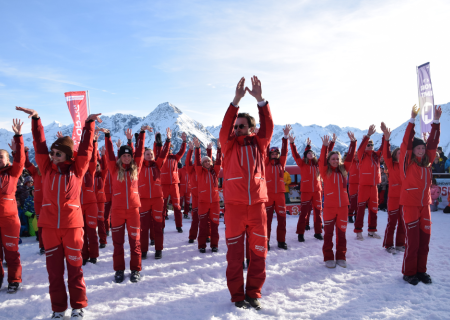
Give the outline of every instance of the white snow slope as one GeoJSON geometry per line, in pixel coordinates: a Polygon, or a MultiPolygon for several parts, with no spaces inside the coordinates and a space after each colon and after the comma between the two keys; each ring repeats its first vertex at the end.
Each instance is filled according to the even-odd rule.
{"type": "MultiPolygon", "coordinates": [[[[272,248],[267,257],[267,278],[263,288],[261,302],[264,307],[261,311],[236,309],[230,301],[230,296],[226,284],[226,247],[224,239],[224,223],[220,224],[219,252],[213,255],[208,248],[206,254],[198,253],[197,243],[188,244],[188,230],[191,220],[183,220],[185,233],[180,234],[176,232],[172,214],[166,226],[165,243],[162,260],[153,260],[154,246],[149,252],[149,258],[143,261],[142,279],[140,283],[134,284],[129,281],[129,269],[123,284],[113,283],[112,253],[113,247],[109,236],[107,248],[100,250],[99,262],[95,265],[88,263],[84,270],[89,305],[86,309],[85,319],[231,319],[450,319],[450,232],[450,216],[439,212],[432,213],[433,225],[428,263],[428,273],[433,277],[433,284],[412,286],[402,280],[401,269],[403,254],[389,255],[382,247],[382,240],[370,239],[361,242],[356,240],[351,223],[347,233],[348,249],[347,256],[348,268],[327,269],[323,264],[322,242],[313,238],[313,231],[306,231],[304,244],[297,242],[296,227],[298,216],[287,216],[287,251],[276,248],[276,238],[273,232],[271,243],[272,248]]],[[[45,264],[45,257],[38,254],[38,244],[34,238],[25,238],[20,247],[23,270],[23,285],[15,295],[6,294],[5,283],[0,292],[0,319],[48,319],[52,315],[48,291],[48,277],[45,264]]],[[[380,235],[384,233],[387,217],[385,211],[378,214],[378,228],[380,235]]],[[[126,265],[129,266],[129,246],[126,240],[126,265]]],[[[276,230],[276,217],[271,230],[276,230]]]]}

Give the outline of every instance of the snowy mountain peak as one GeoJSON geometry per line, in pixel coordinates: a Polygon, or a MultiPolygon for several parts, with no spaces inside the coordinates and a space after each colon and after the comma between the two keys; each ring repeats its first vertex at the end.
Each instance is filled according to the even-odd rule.
{"type": "Polygon", "coordinates": [[[159,104],[152,113],[154,112],[159,113],[179,114],[183,114],[183,112],[175,106],[168,102],[164,102],[164,103],[159,104]]]}

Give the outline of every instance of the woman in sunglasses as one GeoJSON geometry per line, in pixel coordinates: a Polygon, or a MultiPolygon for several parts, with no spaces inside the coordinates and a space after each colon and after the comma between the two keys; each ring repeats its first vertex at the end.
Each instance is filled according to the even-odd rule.
{"type": "Polygon", "coordinates": [[[344,268],[347,268],[346,259],[346,238],[347,218],[349,201],[347,191],[347,183],[348,173],[353,161],[357,142],[352,132],[348,132],[348,136],[351,141],[347,155],[343,163],[339,151],[328,152],[330,137],[325,135],[322,139],[323,143],[319,164],[320,173],[323,180],[324,188],[324,207],[323,211],[324,217],[324,234],[323,254],[326,267],[331,268],[335,268],[336,264],[344,268]],[[336,257],[333,252],[333,237],[334,229],[336,229],[336,257]]]}
{"type": "Polygon", "coordinates": [[[49,289],[54,318],[63,317],[67,308],[67,296],[64,281],[64,257],[66,261],[68,276],[68,284],[73,317],[83,317],[83,308],[87,306],[86,288],[82,270],[83,220],[80,198],[82,180],[88,168],[89,163],[93,148],[93,139],[96,119],[101,124],[100,114],[92,114],[87,119],[82,133],[77,155],[74,155],[74,142],[69,136],[58,138],[51,146],[50,158],[43,127],[38,114],[35,110],[17,107],[15,109],[27,113],[32,119],[32,132],[35,148],[35,158],[43,177],[43,200],[39,223],[39,227],[42,227],[42,235],[46,256],[46,264],[50,282],[49,289]]]}
{"type": "MultiPolygon", "coordinates": [[[[314,210],[314,237],[319,240],[323,240],[322,233],[322,220],[321,216],[322,202],[322,186],[317,158],[314,152],[311,148],[311,140],[307,137],[307,145],[303,154],[303,160],[300,156],[295,145],[295,137],[291,134],[289,137],[292,154],[296,162],[300,169],[301,175],[301,212],[297,226],[298,242],[305,242],[304,236],[306,225],[309,224],[309,214],[313,208],[314,210]]],[[[328,153],[333,150],[337,136],[333,133],[333,137],[328,146],[328,153]]]]}
{"type": "Polygon", "coordinates": [[[400,158],[401,178],[403,181],[399,204],[403,206],[402,211],[406,234],[406,240],[402,271],[404,280],[413,285],[417,285],[419,281],[428,284],[432,283],[431,277],[426,273],[427,269],[427,262],[431,232],[431,215],[430,210],[431,198],[430,191],[432,172],[431,166],[436,156],[436,151],[439,143],[440,131],[440,125],[439,120],[442,114],[442,108],[435,106],[434,113],[434,119],[431,125],[431,131],[429,137],[426,142],[423,140],[415,137],[415,119],[418,113],[418,108],[413,107],[411,114],[411,118],[405,131],[404,137],[400,149],[400,158]]]}
{"type": "Polygon", "coordinates": [[[143,126],[140,131],[139,138],[136,144],[136,150],[134,156],[132,148],[128,145],[124,145],[120,147],[117,162],[114,152],[110,133],[109,129],[101,128],[98,130],[105,133],[106,160],[109,172],[111,173],[112,179],[113,198],[111,210],[111,224],[112,238],[114,246],[113,265],[115,272],[115,282],[120,283],[124,281],[125,262],[124,249],[125,227],[127,228],[131,254],[130,265],[131,273],[130,282],[140,282],[141,260],[140,231],[140,220],[139,209],[141,205],[138,189],[138,185],[139,173],[141,169],[144,158],[144,152],[145,130],[152,130],[147,126],[143,126]]]}
{"type": "MultiPolygon", "coordinates": [[[[22,269],[20,259],[19,246],[18,248],[20,234],[21,224],[18,214],[18,206],[15,195],[16,193],[18,180],[22,173],[25,162],[24,142],[21,134],[21,130],[23,125],[20,120],[14,119],[12,128],[15,134],[13,138],[13,155],[14,159],[12,165],[9,159],[9,152],[0,148],[0,190],[1,194],[0,201],[0,232],[1,236],[0,243],[0,250],[4,249],[5,259],[8,265],[8,293],[14,293],[18,290],[19,286],[22,281],[22,269]]],[[[3,257],[0,260],[0,287],[2,286],[3,280],[5,274],[2,263],[3,257]]]]}
{"type": "Polygon", "coordinates": [[[382,238],[376,233],[377,229],[378,193],[377,185],[381,183],[380,160],[382,153],[384,142],[383,138],[379,151],[374,151],[374,144],[370,137],[372,135],[376,132],[375,125],[370,125],[367,135],[365,135],[357,152],[359,160],[360,169],[358,193],[358,206],[357,213],[354,225],[354,231],[356,234],[358,240],[363,241],[364,239],[362,234],[364,222],[365,210],[367,206],[369,211],[368,224],[368,236],[371,238],[381,239],[382,238]]]}

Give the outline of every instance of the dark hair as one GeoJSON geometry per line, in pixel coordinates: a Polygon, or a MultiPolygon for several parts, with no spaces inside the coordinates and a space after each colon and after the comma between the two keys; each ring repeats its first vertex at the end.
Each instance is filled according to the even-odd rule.
{"type": "Polygon", "coordinates": [[[432,178],[432,183],[433,185],[437,185],[437,182],[435,178],[432,178]]]}
{"type": "Polygon", "coordinates": [[[255,118],[254,118],[248,113],[239,113],[237,117],[238,118],[245,118],[247,119],[249,128],[252,128],[256,126],[256,123],[255,118]]]}
{"type": "Polygon", "coordinates": [[[399,162],[399,160],[396,155],[399,149],[400,151],[400,148],[395,148],[392,152],[391,156],[392,158],[395,162],[399,162]]]}

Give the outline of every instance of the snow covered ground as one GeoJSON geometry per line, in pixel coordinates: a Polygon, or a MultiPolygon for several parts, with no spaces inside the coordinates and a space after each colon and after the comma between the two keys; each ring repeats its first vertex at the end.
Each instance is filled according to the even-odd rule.
{"type": "MultiPolygon", "coordinates": [[[[112,255],[113,249],[110,236],[106,248],[102,250],[97,266],[88,263],[84,270],[89,304],[85,314],[87,319],[290,319],[450,319],[450,311],[450,216],[440,212],[432,213],[433,224],[428,267],[434,283],[428,286],[421,283],[415,287],[403,282],[401,272],[402,254],[390,255],[382,249],[382,240],[368,239],[362,242],[356,241],[352,225],[349,225],[347,236],[348,243],[347,268],[326,269],[323,265],[322,242],[313,238],[313,231],[306,231],[306,243],[298,243],[295,231],[298,216],[287,216],[287,242],[290,250],[277,249],[274,234],[271,242],[272,248],[267,257],[267,278],[263,288],[262,311],[236,309],[231,302],[225,279],[226,259],[226,247],[224,239],[224,224],[220,225],[220,253],[212,254],[208,249],[206,254],[199,254],[196,244],[187,244],[190,220],[183,220],[185,233],[176,233],[173,216],[166,222],[165,245],[162,260],[154,260],[154,246],[149,252],[149,258],[143,261],[142,280],[136,284],[129,282],[129,269],[125,281],[121,284],[113,283],[112,255]]],[[[23,270],[23,285],[16,295],[6,295],[5,283],[0,291],[0,319],[49,319],[51,314],[45,258],[38,254],[38,245],[33,238],[26,238],[20,248],[23,270]]],[[[386,212],[380,212],[378,219],[379,233],[383,236],[387,218],[386,212]]],[[[276,230],[275,216],[272,229],[276,230]]],[[[126,260],[129,267],[129,254],[126,260]]]]}

